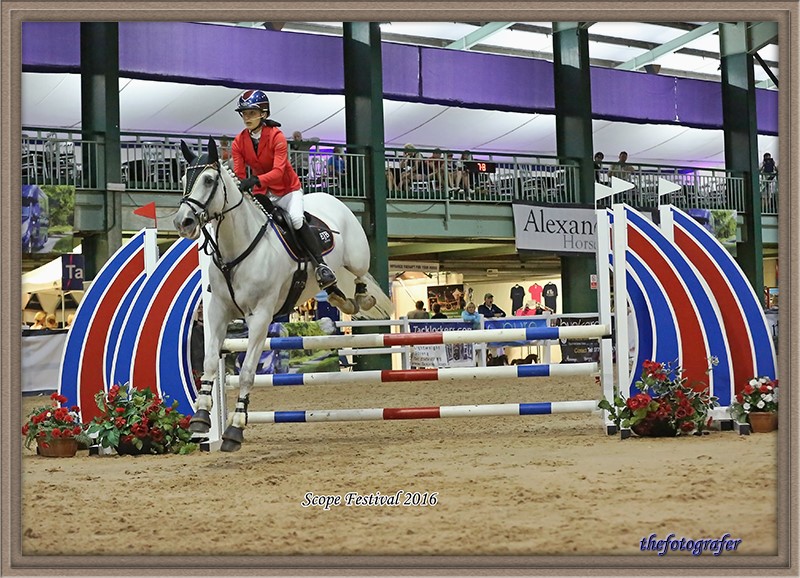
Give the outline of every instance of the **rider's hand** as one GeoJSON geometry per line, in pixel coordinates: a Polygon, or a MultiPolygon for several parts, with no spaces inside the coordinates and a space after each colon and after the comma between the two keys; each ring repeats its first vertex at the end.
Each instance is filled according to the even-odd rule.
{"type": "Polygon", "coordinates": [[[258,177],[254,176],[249,177],[239,182],[239,191],[246,191],[251,189],[255,186],[260,184],[258,177]]]}

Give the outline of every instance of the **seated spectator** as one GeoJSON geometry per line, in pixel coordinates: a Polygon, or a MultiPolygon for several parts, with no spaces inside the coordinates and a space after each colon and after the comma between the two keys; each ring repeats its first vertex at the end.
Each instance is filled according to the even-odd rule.
{"type": "Polygon", "coordinates": [[[400,178],[399,189],[405,192],[409,192],[411,187],[411,183],[417,181],[426,180],[427,174],[427,166],[425,161],[420,153],[413,144],[409,143],[404,145],[404,153],[400,165],[400,178]]]}
{"type": "Polygon", "coordinates": [[[75,313],[70,313],[67,318],[66,323],[66,327],[71,327],[71,326],[74,321],[75,317],[75,313]]]}
{"type": "Polygon", "coordinates": [[[461,315],[463,321],[470,323],[472,323],[472,329],[480,329],[480,314],[476,311],[476,307],[473,302],[469,302],[464,310],[461,315]]]}
{"type": "Polygon", "coordinates": [[[317,137],[312,137],[305,139],[300,131],[294,131],[292,138],[288,143],[290,154],[290,163],[300,178],[302,183],[305,184],[305,178],[307,177],[309,168],[309,153],[312,147],[318,143],[320,139],[317,137]]]}
{"type": "Polygon", "coordinates": [[[55,314],[47,314],[45,321],[45,329],[53,330],[58,329],[58,325],[55,314]]]}
{"type": "Polygon", "coordinates": [[[448,181],[448,190],[457,190],[461,181],[461,176],[457,161],[455,160],[451,151],[448,151],[445,156],[446,164],[446,169],[448,181]]]}
{"type": "Polygon", "coordinates": [[[487,292],[484,296],[484,303],[478,307],[478,313],[482,314],[485,318],[502,317],[506,317],[506,313],[493,302],[493,295],[487,292]]]}
{"type": "Polygon", "coordinates": [[[472,168],[474,164],[473,156],[470,151],[464,150],[461,155],[458,168],[460,173],[460,180],[459,185],[469,201],[471,193],[474,189],[477,175],[472,168]]]}
{"type": "Polygon", "coordinates": [[[327,159],[327,172],[329,177],[333,178],[336,186],[341,186],[341,183],[346,172],[346,166],[342,146],[336,146],[333,151],[333,155],[327,159]]]}
{"type": "Polygon", "coordinates": [[[223,136],[220,140],[219,157],[221,164],[227,166],[232,170],[234,169],[234,164],[233,159],[231,155],[231,138],[227,136],[223,136]]]}
{"type": "Polygon", "coordinates": [[[526,303],[523,307],[519,308],[515,313],[516,316],[529,316],[541,314],[542,310],[541,305],[538,303],[532,305],[531,303],[526,303]]]}
{"type": "Polygon", "coordinates": [[[40,311],[35,314],[34,321],[30,329],[45,329],[45,321],[47,316],[45,312],[40,311]]]}
{"type": "Polygon", "coordinates": [[[415,304],[415,309],[407,313],[406,317],[409,319],[429,319],[429,314],[424,308],[424,301],[418,300],[415,304]]]}
{"type": "Polygon", "coordinates": [[[434,190],[446,191],[445,166],[445,160],[443,157],[441,149],[437,148],[433,152],[431,156],[427,161],[427,170],[429,182],[434,190]]]}
{"type": "Polygon", "coordinates": [[[447,317],[446,315],[441,312],[441,306],[438,302],[432,305],[433,315],[430,317],[433,319],[446,319],[447,317]]]}

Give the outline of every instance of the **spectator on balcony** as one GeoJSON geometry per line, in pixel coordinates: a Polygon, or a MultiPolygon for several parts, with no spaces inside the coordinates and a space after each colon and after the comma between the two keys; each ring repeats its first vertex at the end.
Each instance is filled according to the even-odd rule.
{"type": "Polygon", "coordinates": [[[288,143],[290,151],[290,161],[304,185],[309,169],[309,154],[312,147],[319,143],[319,137],[311,137],[305,139],[300,131],[293,131],[292,140],[288,143]]]}
{"type": "Polygon", "coordinates": [[[404,153],[400,165],[400,180],[399,187],[403,192],[408,192],[411,187],[411,183],[419,181],[425,181],[427,176],[427,165],[421,154],[412,143],[408,143],[404,145],[404,153]]]}
{"type": "Polygon", "coordinates": [[[330,176],[336,186],[340,186],[346,173],[346,164],[342,146],[336,146],[333,150],[333,155],[328,158],[327,163],[327,171],[329,178],[330,176]]]}
{"type": "Polygon", "coordinates": [[[764,177],[768,180],[773,180],[777,174],[778,170],[777,166],[774,159],[772,158],[770,152],[764,153],[762,162],[760,166],[760,171],[764,177]]]}
{"type": "Polygon", "coordinates": [[[427,167],[428,179],[433,189],[445,191],[446,190],[445,167],[445,161],[441,149],[435,148],[431,156],[427,161],[427,167]]]}
{"type": "Polygon", "coordinates": [[[627,151],[621,151],[619,154],[618,161],[611,165],[609,173],[608,175],[626,180],[630,180],[631,174],[634,170],[633,166],[627,163],[628,155],[627,151]]]}
{"type": "Polygon", "coordinates": [[[231,138],[227,136],[223,136],[220,140],[219,157],[222,165],[229,167],[232,171],[234,169],[234,165],[232,156],[231,151],[231,138]]]}
{"type": "Polygon", "coordinates": [[[604,153],[599,151],[594,154],[593,164],[595,175],[595,181],[599,183],[605,183],[607,180],[605,176],[602,171],[603,170],[602,166],[604,158],[604,153]]]}
{"type": "Polygon", "coordinates": [[[451,190],[456,190],[459,188],[459,184],[461,180],[461,176],[457,161],[454,158],[452,151],[448,151],[445,156],[446,158],[446,168],[448,179],[448,188],[451,190]]]}
{"type": "Polygon", "coordinates": [[[466,150],[461,153],[458,167],[460,175],[460,180],[459,184],[468,201],[471,197],[471,193],[475,187],[477,175],[474,169],[475,163],[471,152],[466,150]]]}

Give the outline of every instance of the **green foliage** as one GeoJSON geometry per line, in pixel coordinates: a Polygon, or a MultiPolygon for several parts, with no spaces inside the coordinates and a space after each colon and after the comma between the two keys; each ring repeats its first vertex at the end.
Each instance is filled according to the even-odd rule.
{"type": "Polygon", "coordinates": [[[97,439],[101,446],[117,448],[121,442],[130,443],[141,450],[145,440],[150,442],[150,453],[156,454],[171,453],[189,453],[197,448],[197,444],[191,442],[192,434],[188,429],[190,416],[185,416],[177,411],[178,401],[174,401],[171,405],[166,405],[151,389],[138,389],[127,383],[121,386],[116,384],[110,388],[107,397],[102,391],[95,394],[95,400],[103,415],[94,419],[89,428],[89,433],[97,435],[97,439]]]}
{"type": "MultiPolygon", "coordinates": [[[[648,361],[643,362],[642,379],[635,384],[640,393],[626,399],[617,391],[611,401],[603,399],[598,403],[598,407],[608,412],[610,418],[618,428],[632,428],[636,434],[644,436],[659,435],[670,430],[674,434],[699,432],[710,426],[711,420],[707,415],[710,410],[719,405],[715,396],[711,396],[704,391],[698,391],[686,385],[686,379],[682,377],[682,371],[678,368],[672,368],[667,364],[648,361]]],[[[712,365],[717,361],[712,358],[712,365]]]]}
{"type": "Polygon", "coordinates": [[[737,227],[736,212],[729,210],[712,210],[711,214],[715,237],[722,242],[728,241],[732,238],[735,239],[737,227]]]}
{"type": "Polygon", "coordinates": [[[47,185],[40,187],[47,196],[49,201],[49,210],[50,226],[67,226],[71,229],[74,224],[75,198],[75,187],[70,185],[47,185]]]}

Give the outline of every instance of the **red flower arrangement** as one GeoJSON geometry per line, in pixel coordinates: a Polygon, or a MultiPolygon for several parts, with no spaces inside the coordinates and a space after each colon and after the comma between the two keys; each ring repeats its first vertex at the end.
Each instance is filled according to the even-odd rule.
{"type": "Polygon", "coordinates": [[[89,438],[85,431],[85,426],[80,423],[78,406],[66,407],[67,398],[55,392],[50,397],[52,405],[35,408],[28,416],[26,422],[22,428],[22,433],[25,437],[24,447],[30,449],[35,439],[40,446],[46,447],[55,440],[74,438],[78,443],[89,444],[89,438]]]}
{"type": "Polygon", "coordinates": [[[138,389],[128,383],[112,386],[106,396],[102,391],[95,395],[96,402],[103,415],[95,418],[89,428],[89,434],[97,434],[97,441],[103,447],[119,448],[121,444],[128,444],[145,453],[159,454],[168,453],[188,453],[197,448],[197,444],[191,442],[192,434],[188,429],[190,416],[185,416],[176,410],[178,403],[177,399],[170,405],[165,405],[164,401],[150,389],[138,389]]]}
{"type": "Polygon", "coordinates": [[[687,379],[683,377],[680,368],[673,368],[666,364],[647,360],[643,364],[642,379],[635,384],[639,392],[627,399],[617,392],[612,403],[605,399],[600,402],[598,407],[607,411],[618,428],[631,428],[637,435],[650,437],[698,433],[711,426],[711,418],[707,415],[711,409],[719,405],[716,397],[704,392],[699,392],[686,385],[687,379]]]}

